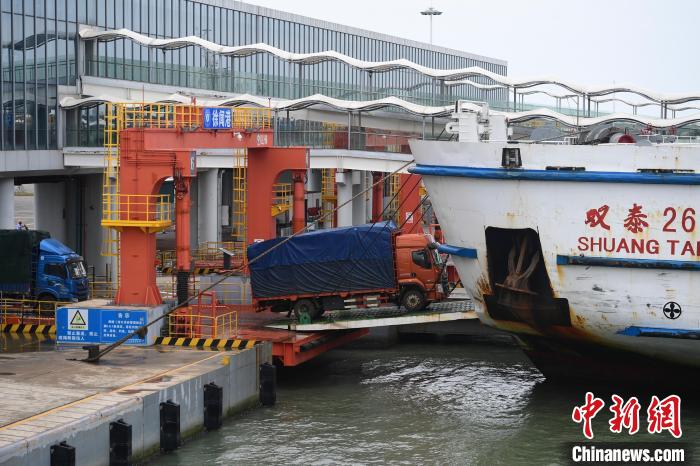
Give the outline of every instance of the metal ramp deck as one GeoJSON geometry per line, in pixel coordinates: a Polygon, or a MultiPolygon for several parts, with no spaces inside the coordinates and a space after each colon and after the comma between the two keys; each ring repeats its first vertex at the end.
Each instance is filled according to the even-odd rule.
{"type": "Polygon", "coordinates": [[[409,313],[405,309],[394,306],[336,311],[327,312],[323,317],[309,324],[301,324],[292,319],[286,319],[276,320],[266,324],[267,328],[281,329],[299,332],[311,332],[340,330],[363,329],[378,327],[406,325],[461,320],[470,320],[477,319],[471,300],[459,300],[432,304],[426,309],[420,312],[409,313]]]}

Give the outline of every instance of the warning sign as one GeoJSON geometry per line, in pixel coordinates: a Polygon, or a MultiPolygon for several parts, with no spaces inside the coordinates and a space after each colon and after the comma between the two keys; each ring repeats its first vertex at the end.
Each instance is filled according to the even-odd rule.
{"type": "Polygon", "coordinates": [[[76,309],[68,309],[68,330],[88,330],[88,314],[86,310],[76,309]]]}

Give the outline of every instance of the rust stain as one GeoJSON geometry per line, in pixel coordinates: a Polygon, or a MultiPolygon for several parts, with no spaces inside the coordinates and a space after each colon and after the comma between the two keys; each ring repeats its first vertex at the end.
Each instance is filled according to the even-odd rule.
{"type": "Polygon", "coordinates": [[[562,283],[564,279],[564,271],[562,266],[558,264],[556,266],[556,271],[559,282],[560,283],[562,283]]]}
{"type": "Polygon", "coordinates": [[[490,284],[489,279],[485,275],[481,275],[476,282],[476,286],[477,296],[481,297],[485,295],[492,295],[493,293],[490,284]]]}

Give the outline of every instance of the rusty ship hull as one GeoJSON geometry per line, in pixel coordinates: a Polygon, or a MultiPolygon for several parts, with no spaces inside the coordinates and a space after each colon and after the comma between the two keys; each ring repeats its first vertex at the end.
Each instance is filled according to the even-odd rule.
{"type": "Polygon", "coordinates": [[[700,149],[700,145],[662,145],[604,144],[595,146],[422,141],[412,141],[411,146],[417,165],[411,171],[422,176],[447,243],[441,249],[451,254],[466,290],[483,323],[514,334],[533,361],[547,377],[591,377],[632,379],[632,375],[652,371],[664,377],[680,368],[700,370],[700,149]]]}

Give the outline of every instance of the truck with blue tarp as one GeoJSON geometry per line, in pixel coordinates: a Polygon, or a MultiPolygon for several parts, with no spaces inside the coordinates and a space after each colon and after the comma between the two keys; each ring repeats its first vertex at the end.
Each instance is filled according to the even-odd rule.
{"type": "Polygon", "coordinates": [[[73,302],[86,300],[89,296],[89,283],[83,258],[59,241],[51,238],[49,232],[34,230],[0,230],[0,296],[12,298],[29,298],[41,301],[54,301],[73,302]]]}
{"type": "Polygon", "coordinates": [[[258,310],[270,310],[274,312],[294,312],[300,321],[319,317],[324,311],[359,307],[369,307],[388,302],[399,304],[410,311],[419,311],[430,303],[445,299],[448,288],[443,264],[432,234],[402,234],[391,221],[357,226],[317,230],[286,238],[278,238],[249,245],[247,252],[253,300],[258,310]]]}

